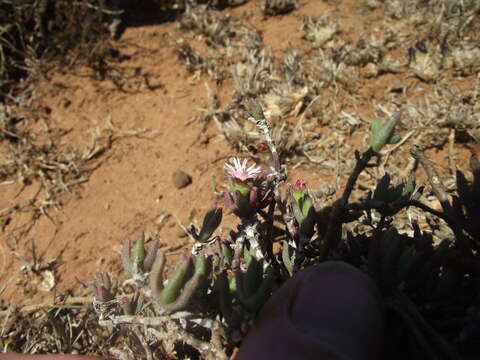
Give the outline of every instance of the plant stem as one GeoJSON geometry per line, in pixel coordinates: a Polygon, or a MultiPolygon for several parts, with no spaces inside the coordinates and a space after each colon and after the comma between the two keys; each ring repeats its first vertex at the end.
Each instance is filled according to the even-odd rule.
{"type": "Polygon", "coordinates": [[[471,246],[468,245],[469,239],[464,235],[463,230],[459,225],[459,221],[455,219],[456,215],[449,200],[449,197],[445,186],[442,179],[439,175],[434,166],[433,163],[424,153],[419,147],[414,145],[410,151],[411,155],[421,164],[425,171],[430,184],[435,195],[440,202],[444,211],[445,217],[440,217],[446,221],[454,233],[457,241],[455,243],[465,254],[470,255],[472,254],[471,246]],[[447,216],[450,221],[447,221],[447,216]]]}
{"type": "Polygon", "coordinates": [[[370,148],[363,153],[360,158],[356,152],[357,161],[354,169],[350,175],[341,198],[334,203],[327,230],[320,251],[320,261],[323,261],[327,259],[334,240],[340,233],[343,220],[343,215],[350,196],[361,172],[367,167],[368,163],[375,154],[375,152],[370,148]]]}

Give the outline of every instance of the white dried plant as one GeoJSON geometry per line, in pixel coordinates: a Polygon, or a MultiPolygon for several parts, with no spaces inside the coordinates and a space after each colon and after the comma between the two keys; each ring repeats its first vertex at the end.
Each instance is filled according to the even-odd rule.
{"type": "Polygon", "coordinates": [[[281,72],[286,82],[291,86],[303,86],[306,84],[308,75],[306,73],[303,69],[303,60],[299,52],[295,49],[288,49],[285,53],[283,57],[283,62],[281,72]]]}
{"type": "Polygon", "coordinates": [[[319,47],[323,46],[334,38],[334,36],[340,33],[340,23],[338,19],[334,17],[334,15],[330,13],[327,13],[323,15],[318,17],[309,17],[305,19],[301,27],[301,31],[303,32],[303,38],[313,42],[314,46],[319,47]]]}
{"type": "Polygon", "coordinates": [[[454,67],[456,71],[460,73],[461,75],[466,76],[480,72],[480,45],[467,44],[467,45],[455,47],[452,50],[452,54],[454,67]]]}
{"type": "Polygon", "coordinates": [[[272,58],[267,54],[265,49],[263,49],[255,56],[250,56],[254,54],[248,53],[246,62],[238,62],[233,66],[232,73],[235,83],[235,89],[237,96],[242,96],[240,97],[258,95],[264,93],[271,87],[271,84],[275,75],[272,58]]]}
{"type": "Polygon", "coordinates": [[[419,7],[425,1],[419,0],[385,0],[384,5],[385,13],[389,16],[395,19],[402,19],[410,16],[416,13],[419,7]]]}
{"type": "Polygon", "coordinates": [[[187,42],[183,40],[179,40],[176,45],[177,45],[175,51],[179,59],[190,73],[194,74],[194,76],[198,76],[201,74],[207,74],[212,77],[216,79],[222,78],[224,74],[220,72],[218,68],[210,58],[204,57],[195,49],[187,42]]]}
{"type": "Polygon", "coordinates": [[[383,57],[383,40],[372,35],[360,38],[356,43],[355,46],[348,49],[343,57],[343,61],[350,66],[364,66],[370,63],[374,63],[376,64],[380,63],[383,57]]]}
{"type": "Polygon", "coordinates": [[[289,116],[298,116],[304,104],[304,101],[309,92],[308,86],[293,88],[284,82],[283,82],[272,89],[273,90],[262,97],[262,102],[264,106],[265,115],[269,118],[276,119],[283,118],[289,116]]]}
{"type": "Polygon", "coordinates": [[[203,7],[197,7],[192,10],[185,13],[182,17],[179,23],[180,29],[186,31],[193,31],[201,37],[206,37],[210,45],[222,46],[226,46],[229,40],[235,33],[235,32],[231,24],[231,17],[218,11],[211,10],[207,10],[203,7]]]}
{"type": "Polygon", "coordinates": [[[383,57],[381,62],[378,66],[380,74],[381,73],[400,73],[404,70],[401,69],[405,66],[406,62],[407,61],[402,61],[402,59],[401,58],[392,56],[387,54],[383,57]]]}
{"type": "Polygon", "coordinates": [[[439,47],[425,42],[419,42],[417,45],[409,49],[409,67],[420,80],[427,82],[434,82],[440,78],[442,67],[442,55],[439,47]]]}
{"type": "Polygon", "coordinates": [[[348,91],[353,91],[359,86],[358,71],[353,67],[347,65],[339,59],[333,53],[324,51],[320,49],[317,57],[314,57],[311,61],[316,79],[326,85],[330,85],[336,87],[340,84],[348,91]]]}

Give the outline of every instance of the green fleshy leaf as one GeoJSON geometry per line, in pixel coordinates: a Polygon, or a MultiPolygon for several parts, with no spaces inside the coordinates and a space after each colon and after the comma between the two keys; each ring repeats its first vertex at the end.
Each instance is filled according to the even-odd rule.
{"type": "Polygon", "coordinates": [[[228,278],[228,284],[230,293],[235,293],[237,289],[236,280],[234,276],[228,278]]]}
{"type": "Polygon", "coordinates": [[[292,207],[293,214],[298,223],[301,224],[304,218],[302,211],[298,203],[296,202],[291,203],[292,207]]]}
{"type": "Polygon", "coordinates": [[[232,191],[236,191],[238,190],[242,196],[242,197],[247,198],[249,194],[251,189],[251,185],[246,183],[239,183],[234,181],[230,181],[230,190],[232,191]]]}
{"type": "Polygon", "coordinates": [[[263,265],[261,261],[257,261],[253,256],[248,267],[244,278],[243,285],[244,291],[247,297],[252,295],[256,292],[260,285],[262,281],[263,275],[263,265]]]}
{"type": "Polygon", "coordinates": [[[170,278],[162,291],[160,295],[161,301],[165,304],[169,304],[173,302],[177,299],[180,290],[186,282],[186,276],[192,264],[190,256],[188,259],[183,261],[176,269],[174,275],[170,278]]]}
{"type": "Polygon", "coordinates": [[[222,243],[221,245],[222,255],[221,266],[225,268],[230,266],[232,262],[233,256],[233,250],[226,244],[222,243]]]}
{"type": "Polygon", "coordinates": [[[134,263],[139,264],[145,259],[146,253],[145,249],[144,244],[145,237],[143,233],[142,234],[137,240],[135,244],[135,246],[132,253],[132,259],[134,263]]]}
{"type": "Polygon", "coordinates": [[[207,259],[205,256],[201,255],[198,255],[193,258],[194,268],[194,275],[206,275],[207,271],[207,259]]]}
{"type": "Polygon", "coordinates": [[[374,134],[378,133],[380,130],[382,126],[382,123],[380,119],[377,118],[373,120],[371,124],[371,133],[374,134]]]}
{"type": "Polygon", "coordinates": [[[289,246],[287,242],[286,241],[282,241],[282,257],[283,263],[291,275],[293,272],[293,267],[295,259],[295,253],[293,253],[291,257],[290,255],[289,246]]]}
{"type": "Polygon", "coordinates": [[[299,203],[303,197],[305,193],[305,191],[303,190],[296,190],[292,189],[291,193],[296,202],[299,203]]]}
{"type": "Polygon", "coordinates": [[[304,217],[306,217],[308,214],[310,209],[313,205],[313,201],[311,197],[307,195],[305,195],[303,200],[302,207],[302,212],[304,217]]]}
{"type": "Polygon", "coordinates": [[[389,138],[387,143],[390,144],[395,144],[399,142],[402,138],[399,134],[394,134],[389,138]]]}
{"type": "Polygon", "coordinates": [[[214,232],[220,224],[222,220],[222,208],[214,208],[207,212],[204,218],[201,230],[198,237],[198,241],[201,243],[204,243],[208,241],[214,232]]]}
{"type": "Polygon", "coordinates": [[[383,147],[388,143],[390,138],[393,137],[393,132],[396,125],[400,117],[400,113],[397,112],[386,122],[378,129],[378,123],[372,121],[372,131],[371,136],[369,141],[369,145],[374,152],[380,152],[383,147]],[[373,131],[374,127],[376,131],[373,131]]]}
{"type": "Polygon", "coordinates": [[[373,199],[378,200],[385,202],[388,202],[389,196],[389,191],[391,190],[390,185],[390,176],[387,172],[381,179],[378,183],[374,191],[373,195],[373,199]]]}

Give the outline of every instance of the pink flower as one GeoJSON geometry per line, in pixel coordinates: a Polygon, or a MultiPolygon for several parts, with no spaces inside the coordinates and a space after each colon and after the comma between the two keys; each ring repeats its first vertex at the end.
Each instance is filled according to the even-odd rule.
{"type": "Polygon", "coordinates": [[[240,182],[245,182],[250,179],[255,179],[257,175],[259,175],[262,171],[261,167],[255,165],[251,165],[251,166],[247,168],[247,161],[245,158],[241,163],[239,158],[234,157],[230,161],[231,164],[225,163],[224,168],[229,176],[236,180],[240,182]]]}
{"type": "Polygon", "coordinates": [[[299,179],[297,179],[292,188],[294,190],[305,190],[306,188],[306,183],[303,181],[299,179]]]}

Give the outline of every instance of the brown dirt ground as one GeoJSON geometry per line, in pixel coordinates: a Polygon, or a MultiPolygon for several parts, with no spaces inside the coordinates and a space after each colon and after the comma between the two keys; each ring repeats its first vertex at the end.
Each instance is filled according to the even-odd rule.
{"type": "MultiPolygon", "coordinates": [[[[14,214],[0,236],[0,298],[17,303],[33,303],[51,299],[54,294],[67,291],[77,294],[85,293],[85,285],[97,271],[110,271],[116,274],[120,269],[119,252],[121,241],[125,238],[133,239],[142,231],[160,238],[163,244],[173,249],[180,248],[190,242],[176,222],[187,224],[194,220],[201,221],[202,214],[215,202],[212,184],[216,183],[219,190],[223,179],[222,165],[225,156],[235,154],[213,124],[206,126],[200,122],[187,123],[200,109],[208,104],[205,81],[219,94],[222,105],[226,104],[232,93],[233,81],[229,79],[219,86],[205,77],[193,81],[174,53],[173,41],[180,35],[175,23],[128,28],[119,41],[123,53],[132,56],[122,64],[148,76],[150,89],[146,86],[136,93],[122,93],[109,81],[102,81],[78,75],[89,71],[80,68],[70,74],[53,73],[39,84],[38,109],[47,108],[51,110],[44,115],[50,126],[71,130],[63,139],[64,146],[80,147],[88,145],[90,131],[96,123],[101,128],[107,128],[106,118],[110,118],[115,127],[124,131],[147,129],[146,134],[118,139],[99,160],[100,164],[86,183],[77,188],[74,193],[62,197],[62,207],[49,210],[50,219],[42,215],[32,224],[32,213],[28,211],[14,214]],[[51,267],[57,284],[53,291],[41,291],[41,276],[23,271],[21,259],[32,261],[31,238],[35,243],[38,257],[44,260],[57,259],[51,267]],[[192,176],[192,184],[178,191],[172,183],[172,173],[180,168],[192,176]],[[15,236],[31,224],[27,234],[14,240],[15,236]],[[160,219],[166,214],[172,214],[163,224],[160,219]]],[[[325,10],[335,10],[335,6],[319,1],[311,1],[290,15],[263,20],[258,8],[258,3],[254,1],[238,8],[224,10],[233,14],[251,14],[249,22],[262,31],[265,44],[280,54],[289,47],[305,48],[305,41],[300,38],[301,17],[321,15],[325,10]]],[[[341,8],[337,7],[344,27],[354,38],[380,16],[376,11],[360,15],[355,0],[341,1],[341,8]]],[[[28,201],[37,190],[36,184],[25,187],[16,183],[11,185],[2,185],[1,210],[28,201]]],[[[359,91],[365,102],[365,108],[356,110],[365,113],[365,119],[370,116],[369,102],[382,94],[394,79],[395,75],[386,75],[371,81],[359,91]]],[[[318,175],[299,168],[289,175],[303,177],[313,186],[332,179],[333,175],[322,173],[318,175]]],[[[458,159],[460,163],[467,163],[468,150],[459,149],[458,159]]],[[[432,153],[436,160],[445,163],[446,152],[432,153]]],[[[365,139],[353,138],[361,149],[365,139]]]]}

